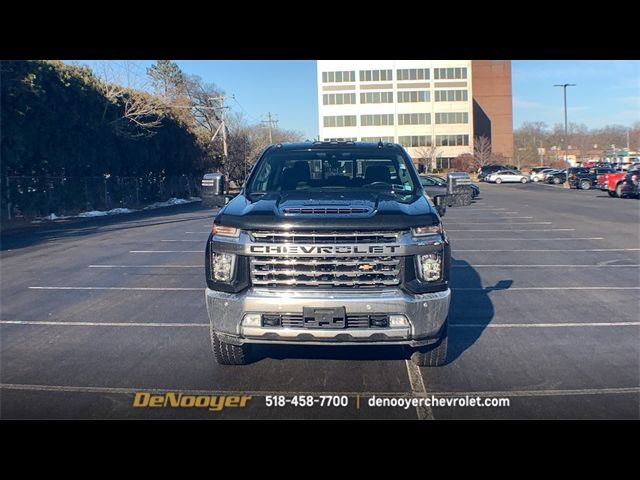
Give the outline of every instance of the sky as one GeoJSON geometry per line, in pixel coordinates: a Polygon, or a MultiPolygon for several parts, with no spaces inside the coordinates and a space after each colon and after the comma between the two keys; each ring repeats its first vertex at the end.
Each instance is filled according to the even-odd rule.
{"type": "MultiPolygon", "coordinates": [[[[588,128],[598,128],[608,124],[629,126],[634,122],[640,121],[640,61],[613,61],[518,60],[512,62],[512,84],[514,129],[526,121],[543,121],[550,127],[564,121],[562,88],[552,87],[559,83],[574,83],[578,86],[567,88],[569,123],[585,124],[588,128]]],[[[228,102],[233,111],[242,112],[249,121],[256,122],[264,120],[269,111],[279,121],[278,127],[301,131],[306,139],[314,139],[318,134],[316,70],[315,61],[290,60],[217,60],[213,61],[193,60],[175,61],[185,73],[198,75],[208,82],[215,83],[227,94],[236,97],[228,102]]],[[[134,61],[135,71],[142,74],[153,61],[134,61]]],[[[96,61],[79,61],[94,67],[96,61]]],[[[122,65],[122,61],[114,61],[116,65],[122,65]]]]}

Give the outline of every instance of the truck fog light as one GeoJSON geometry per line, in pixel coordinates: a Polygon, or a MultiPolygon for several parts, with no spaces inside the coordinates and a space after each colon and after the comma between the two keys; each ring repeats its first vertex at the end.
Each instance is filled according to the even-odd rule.
{"type": "Polygon", "coordinates": [[[260,327],[261,325],[261,314],[245,314],[245,315],[242,322],[243,326],[260,327]]]}
{"type": "Polygon", "coordinates": [[[436,253],[421,255],[416,255],[417,263],[418,276],[424,281],[429,282],[438,281],[441,277],[442,263],[440,254],[436,253]]]}
{"type": "Polygon", "coordinates": [[[233,276],[233,271],[235,263],[235,255],[223,253],[212,253],[211,268],[212,276],[214,281],[225,282],[230,282],[233,276]]]}
{"type": "Polygon", "coordinates": [[[403,315],[389,315],[389,326],[392,328],[404,328],[409,327],[409,323],[407,318],[403,315]]]}

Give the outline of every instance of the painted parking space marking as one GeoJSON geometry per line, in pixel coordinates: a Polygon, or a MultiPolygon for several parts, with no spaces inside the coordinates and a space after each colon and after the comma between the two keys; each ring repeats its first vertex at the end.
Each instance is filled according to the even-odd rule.
{"type": "Polygon", "coordinates": [[[28,288],[32,290],[103,290],[126,291],[199,291],[204,292],[205,288],[173,287],[94,287],[80,286],[76,287],[68,286],[29,286],[28,288]]]}
{"type": "Polygon", "coordinates": [[[88,268],[204,268],[204,265],[103,265],[98,264],[94,265],[88,265],[88,268]]]}
{"type": "Polygon", "coordinates": [[[508,238],[485,238],[477,237],[475,238],[455,238],[454,241],[482,241],[486,240],[495,241],[505,241],[503,240],[511,241],[515,240],[520,241],[547,241],[588,240],[604,240],[604,237],[567,237],[545,238],[540,237],[536,238],[516,238],[512,237],[508,238]]]}
{"type": "Polygon", "coordinates": [[[451,268],[639,268],[640,264],[628,265],[615,265],[611,264],[603,265],[560,265],[556,264],[540,265],[508,264],[503,265],[497,264],[480,264],[458,265],[454,264],[451,268]]]}

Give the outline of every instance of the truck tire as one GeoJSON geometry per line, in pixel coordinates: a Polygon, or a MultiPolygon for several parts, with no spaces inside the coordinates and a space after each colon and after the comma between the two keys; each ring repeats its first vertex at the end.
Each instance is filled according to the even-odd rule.
{"type": "Polygon", "coordinates": [[[591,181],[587,180],[584,180],[580,182],[580,189],[589,190],[591,187],[592,186],[591,181]]]}
{"type": "Polygon", "coordinates": [[[441,331],[440,338],[436,344],[415,349],[411,356],[412,362],[418,366],[422,367],[439,366],[444,365],[447,357],[448,341],[448,318],[444,324],[441,331]]]}
{"type": "Polygon", "coordinates": [[[244,345],[240,346],[231,344],[221,341],[213,331],[211,333],[211,340],[213,353],[217,363],[221,365],[246,365],[249,361],[249,345],[244,345]]]}

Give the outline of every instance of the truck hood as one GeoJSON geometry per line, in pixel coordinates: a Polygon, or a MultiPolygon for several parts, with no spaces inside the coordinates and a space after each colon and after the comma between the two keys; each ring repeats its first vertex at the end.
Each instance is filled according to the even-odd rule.
{"type": "Polygon", "coordinates": [[[231,200],[216,216],[214,223],[249,230],[270,230],[299,229],[328,230],[401,229],[436,224],[440,222],[438,215],[425,195],[410,195],[400,198],[391,194],[366,191],[322,192],[294,191],[296,192],[273,193],[251,200],[242,193],[231,200]],[[356,213],[325,213],[323,209],[350,211],[346,209],[357,209],[356,213]],[[315,213],[301,213],[298,209],[317,212],[315,213]]]}

